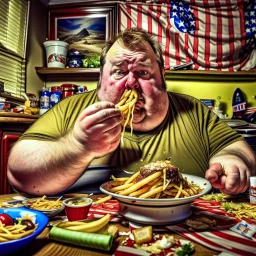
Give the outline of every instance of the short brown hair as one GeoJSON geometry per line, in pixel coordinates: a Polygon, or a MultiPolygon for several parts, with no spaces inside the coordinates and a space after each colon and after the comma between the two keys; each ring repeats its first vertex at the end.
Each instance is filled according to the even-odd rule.
{"type": "Polygon", "coordinates": [[[156,55],[157,60],[160,70],[165,68],[164,67],[164,61],[162,53],[162,49],[160,45],[157,40],[155,40],[153,36],[149,34],[145,31],[137,28],[133,28],[129,29],[125,29],[124,31],[120,32],[112,37],[110,40],[108,40],[102,50],[100,59],[101,69],[101,73],[106,61],[106,56],[109,50],[116,41],[118,41],[129,48],[129,49],[133,49],[135,47],[146,42],[151,46],[153,50],[156,55]]]}

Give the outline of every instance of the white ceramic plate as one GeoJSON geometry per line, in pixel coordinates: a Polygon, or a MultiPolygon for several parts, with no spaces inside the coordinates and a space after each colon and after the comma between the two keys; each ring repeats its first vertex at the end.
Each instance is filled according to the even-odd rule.
{"type": "Polygon", "coordinates": [[[100,186],[100,190],[105,194],[110,195],[117,199],[119,201],[132,204],[134,205],[155,206],[167,206],[183,204],[189,203],[193,202],[193,200],[202,196],[210,191],[212,187],[209,181],[203,178],[197,176],[186,174],[182,174],[182,176],[188,180],[190,182],[195,182],[193,183],[199,186],[203,189],[202,192],[196,195],[188,197],[175,199],[175,198],[150,199],[139,198],[127,196],[125,196],[110,192],[108,190],[111,185],[115,181],[110,181],[105,183],[100,186]]]}

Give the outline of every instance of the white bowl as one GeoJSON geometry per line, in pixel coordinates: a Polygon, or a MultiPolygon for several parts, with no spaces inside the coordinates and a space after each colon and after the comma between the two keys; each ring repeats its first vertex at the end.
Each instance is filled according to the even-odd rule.
{"type": "Polygon", "coordinates": [[[152,206],[153,207],[148,206],[136,205],[128,204],[123,202],[119,202],[119,213],[124,217],[129,220],[133,222],[144,224],[153,225],[164,225],[179,222],[183,220],[188,218],[192,213],[190,208],[190,204],[186,203],[187,204],[183,204],[168,206],[156,206],[158,207],[152,206]]]}
{"type": "Polygon", "coordinates": [[[191,175],[186,174],[182,174],[189,182],[193,182],[202,188],[202,192],[196,195],[188,197],[180,198],[166,198],[156,199],[140,198],[125,196],[119,194],[113,193],[108,191],[114,181],[110,181],[105,183],[100,186],[100,190],[105,194],[110,195],[117,199],[119,202],[119,213],[130,221],[139,223],[144,224],[157,225],[170,224],[174,223],[179,222],[189,217],[191,214],[190,204],[194,201],[193,200],[202,196],[210,191],[212,187],[209,181],[203,178],[191,175]]]}

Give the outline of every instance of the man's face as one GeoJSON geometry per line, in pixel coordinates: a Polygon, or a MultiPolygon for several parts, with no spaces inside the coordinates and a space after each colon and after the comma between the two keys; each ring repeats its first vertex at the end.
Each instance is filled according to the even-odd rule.
{"type": "Polygon", "coordinates": [[[144,45],[132,50],[125,47],[116,41],[108,52],[106,58],[106,63],[103,68],[98,94],[99,99],[112,102],[117,105],[125,89],[135,88],[139,95],[134,111],[133,128],[138,131],[148,131],[153,129],[161,123],[165,117],[168,109],[168,98],[163,79],[163,70],[160,71],[155,55],[150,45],[146,42],[144,45]]]}

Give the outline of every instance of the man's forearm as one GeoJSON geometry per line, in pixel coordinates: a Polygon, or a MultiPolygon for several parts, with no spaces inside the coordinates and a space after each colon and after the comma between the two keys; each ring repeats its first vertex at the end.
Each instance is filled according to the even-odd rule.
{"type": "Polygon", "coordinates": [[[70,133],[69,135],[63,137],[56,141],[47,141],[27,140],[18,142],[14,147],[11,153],[8,164],[9,166],[8,177],[11,183],[17,190],[31,194],[38,195],[51,194],[55,194],[71,186],[81,175],[92,159],[90,155],[85,153],[81,145],[79,145],[72,137],[70,133]]]}

